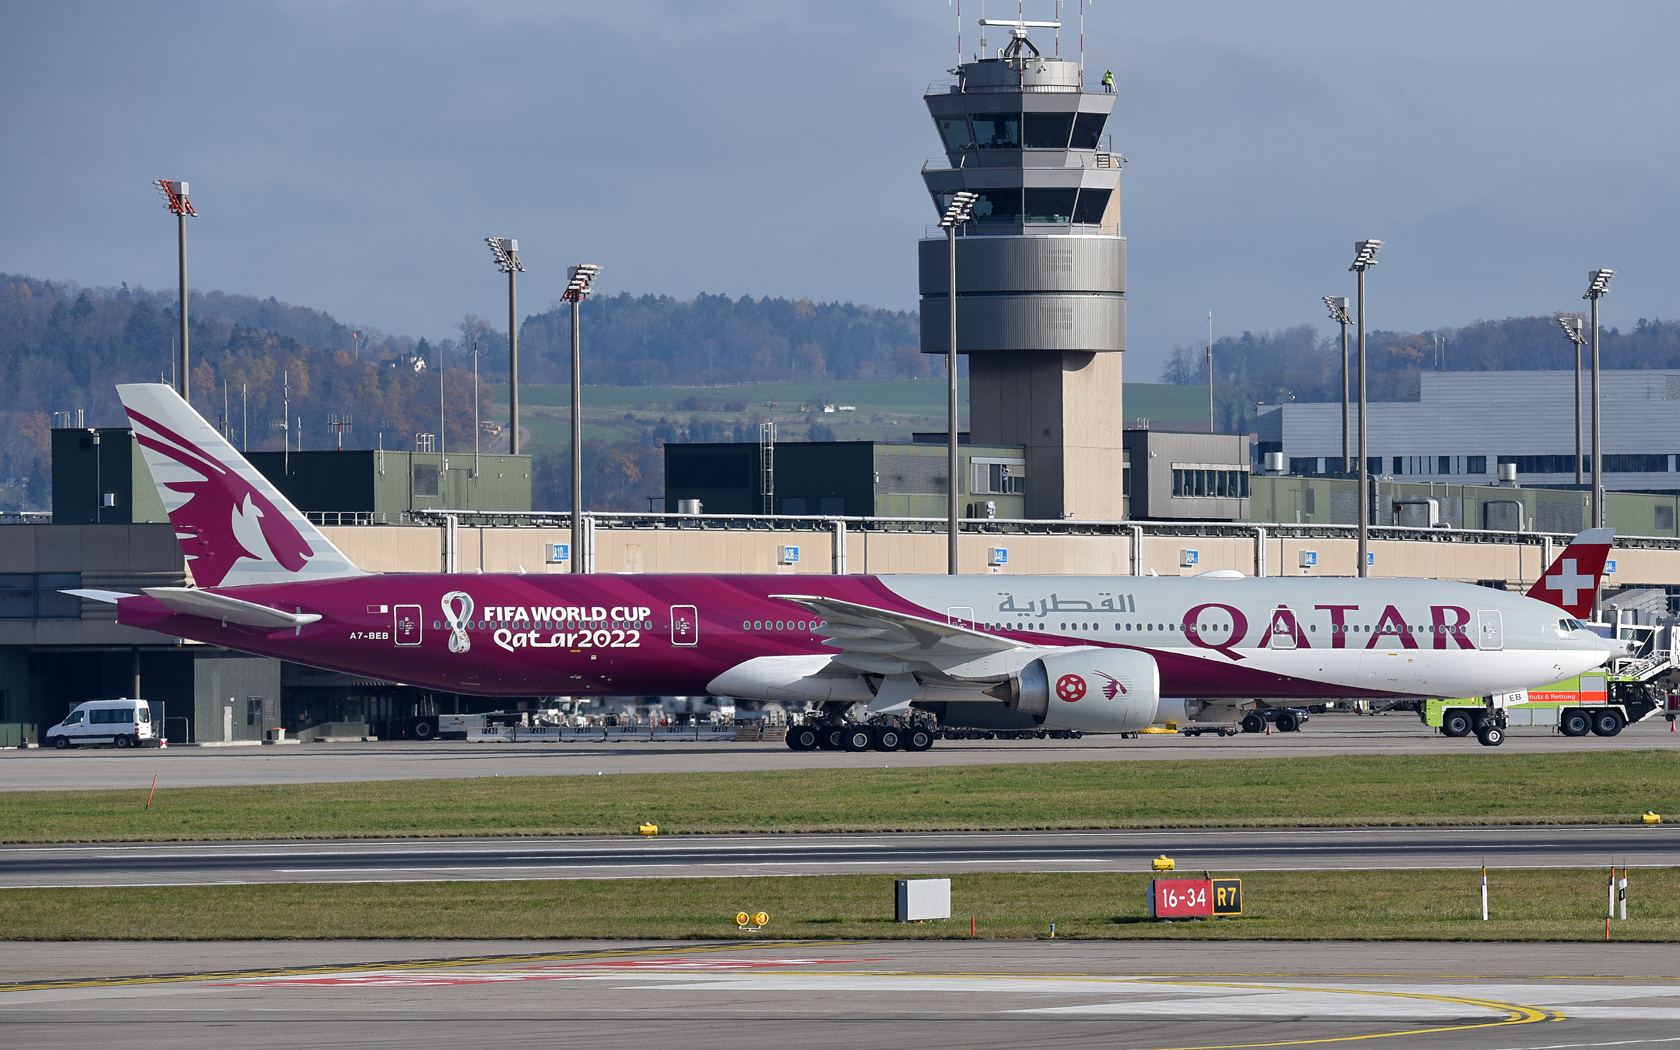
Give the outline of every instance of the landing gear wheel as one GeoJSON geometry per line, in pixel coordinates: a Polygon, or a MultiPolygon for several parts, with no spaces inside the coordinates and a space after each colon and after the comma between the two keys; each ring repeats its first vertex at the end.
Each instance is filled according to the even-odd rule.
{"type": "Polygon", "coordinates": [[[1472,732],[1473,722],[1469,712],[1459,709],[1449,709],[1443,713],[1441,729],[1443,735],[1456,738],[1468,736],[1472,732]]]}
{"type": "Polygon", "coordinates": [[[1248,733],[1261,733],[1265,731],[1266,721],[1263,716],[1255,712],[1251,712],[1244,716],[1240,724],[1243,732],[1248,733]]]}
{"type": "Polygon", "coordinates": [[[873,735],[868,726],[850,726],[841,729],[841,741],[843,749],[849,752],[862,752],[871,750],[873,735]]]}
{"type": "Polygon", "coordinates": [[[1497,725],[1486,725],[1477,732],[1478,741],[1484,746],[1491,747],[1500,746],[1503,742],[1505,735],[1504,729],[1497,725]]]}
{"type": "Polygon", "coordinates": [[[1570,709],[1563,712],[1560,719],[1559,728],[1563,735],[1573,737],[1585,736],[1591,730],[1592,722],[1587,712],[1577,709],[1570,709]]]}
{"type": "Polygon", "coordinates": [[[1297,731],[1299,724],[1296,716],[1291,711],[1285,710],[1279,712],[1276,718],[1276,724],[1278,731],[1284,733],[1297,731]]]}
{"type": "Polygon", "coordinates": [[[819,731],[816,727],[805,725],[791,727],[788,732],[786,738],[787,746],[793,750],[803,752],[815,750],[819,747],[820,739],[819,731]]]}
{"type": "Polygon", "coordinates": [[[1612,737],[1619,734],[1624,724],[1618,712],[1611,710],[1605,710],[1593,713],[1591,721],[1591,732],[1602,737],[1612,737]]]}
{"type": "Polygon", "coordinates": [[[67,736],[60,735],[53,738],[53,743],[56,749],[70,749],[74,746],[67,736]]]}
{"type": "Polygon", "coordinates": [[[934,736],[932,731],[923,727],[914,727],[904,732],[904,750],[911,752],[925,752],[933,746],[934,736]]]}
{"type": "Polygon", "coordinates": [[[115,746],[120,749],[127,749],[133,746],[132,738],[125,736],[117,736],[115,739],[115,746]]]}
{"type": "Polygon", "coordinates": [[[840,726],[822,726],[817,728],[819,749],[837,751],[843,748],[842,736],[844,729],[840,726]]]}
{"type": "Polygon", "coordinates": [[[874,750],[886,752],[898,750],[903,747],[903,734],[901,730],[894,726],[875,727],[872,733],[872,746],[874,750]]]}
{"type": "Polygon", "coordinates": [[[422,720],[414,723],[413,727],[413,731],[415,738],[422,741],[431,739],[434,735],[434,728],[432,724],[429,720],[422,720]]]}

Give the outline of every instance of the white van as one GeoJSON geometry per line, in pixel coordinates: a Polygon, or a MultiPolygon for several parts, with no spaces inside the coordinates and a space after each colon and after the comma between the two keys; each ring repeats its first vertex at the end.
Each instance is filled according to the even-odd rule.
{"type": "Polygon", "coordinates": [[[96,744],[113,744],[119,748],[157,746],[160,742],[160,732],[154,726],[148,702],[137,699],[87,701],[74,708],[61,723],[48,729],[45,740],[48,745],[63,749],[96,744]]]}

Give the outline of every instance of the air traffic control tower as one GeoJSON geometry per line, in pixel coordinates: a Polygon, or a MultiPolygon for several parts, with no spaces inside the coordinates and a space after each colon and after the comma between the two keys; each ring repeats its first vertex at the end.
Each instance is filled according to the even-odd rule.
{"type": "MultiPolygon", "coordinates": [[[[1084,88],[1081,63],[1044,56],[1026,36],[1035,23],[1007,26],[1009,46],[957,67],[957,83],[930,89],[925,100],[942,139],[947,163],[930,161],[922,173],[937,215],[959,189],[979,194],[972,220],[957,231],[958,352],[969,355],[970,439],[977,444],[1025,446],[1025,514],[1034,519],[1116,520],[1122,516],[1122,352],[1125,348],[1125,243],[1119,226],[1121,157],[1110,150],[1103,130],[1116,96],[1084,88]]],[[[944,231],[932,227],[918,246],[922,352],[945,355],[949,343],[948,252],[944,231]]]]}

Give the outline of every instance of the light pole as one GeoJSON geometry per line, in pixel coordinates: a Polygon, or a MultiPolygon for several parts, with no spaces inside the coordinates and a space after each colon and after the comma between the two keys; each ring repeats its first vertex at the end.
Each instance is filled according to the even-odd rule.
{"type": "Polygon", "coordinates": [[[517,305],[516,274],[525,270],[518,256],[518,243],[516,239],[492,237],[485,240],[492,250],[497,268],[508,275],[509,285],[509,375],[510,397],[510,452],[514,455],[519,455],[519,388],[517,342],[517,305]]]}
{"type": "Polygon", "coordinates": [[[1592,527],[1601,529],[1604,524],[1603,494],[1601,472],[1602,465],[1601,426],[1599,300],[1608,292],[1608,284],[1616,271],[1608,269],[1589,270],[1589,286],[1583,298],[1590,300],[1592,392],[1592,437],[1591,441],[1592,527]]]}
{"type": "Polygon", "coordinates": [[[1350,269],[1357,273],[1357,297],[1358,301],[1357,334],[1359,387],[1358,400],[1359,434],[1357,463],[1358,491],[1358,577],[1369,576],[1369,533],[1370,514],[1368,454],[1366,319],[1365,277],[1367,268],[1375,264],[1375,257],[1383,242],[1374,238],[1356,242],[1356,257],[1350,269]]]}
{"type": "Polygon", "coordinates": [[[597,264],[582,264],[568,268],[568,283],[562,297],[571,304],[571,454],[572,523],[571,530],[572,548],[571,566],[574,573],[585,572],[583,546],[580,541],[583,525],[582,512],[581,395],[579,305],[589,294],[592,282],[602,268],[597,264]]]}
{"type": "Polygon", "coordinates": [[[1575,483],[1580,486],[1583,482],[1582,394],[1581,348],[1586,340],[1582,333],[1584,322],[1581,318],[1560,316],[1558,322],[1563,331],[1573,344],[1575,380],[1575,448],[1574,465],[1575,483]]]}
{"type": "Polygon", "coordinates": [[[197,214],[190,201],[188,183],[184,181],[159,179],[154,182],[165,202],[166,209],[178,218],[178,253],[180,312],[178,392],[182,398],[190,404],[190,370],[188,316],[188,291],[185,217],[197,214]]]}
{"type": "Polygon", "coordinates": [[[957,317],[956,228],[969,221],[979,194],[964,190],[952,195],[939,224],[947,233],[948,251],[949,340],[947,358],[948,386],[948,575],[959,574],[959,437],[957,357],[957,317]]]}
{"type": "Polygon", "coordinates": [[[1207,350],[1208,390],[1210,421],[1209,434],[1215,433],[1214,394],[1213,367],[1213,313],[1209,310],[1208,319],[1208,343],[1207,350]]]}
{"type": "Polygon", "coordinates": [[[1352,322],[1348,312],[1348,297],[1323,296],[1323,300],[1330,311],[1330,319],[1339,323],[1341,331],[1342,418],[1342,473],[1348,473],[1351,469],[1349,404],[1348,326],[1352,322]]]}

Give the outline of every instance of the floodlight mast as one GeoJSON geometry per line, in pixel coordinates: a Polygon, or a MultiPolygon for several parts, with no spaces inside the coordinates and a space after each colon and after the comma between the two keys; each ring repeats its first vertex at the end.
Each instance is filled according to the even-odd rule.
{"type": "Polygon", "coordinates": [[[190,404],[190,370],[188,312],[188,286],[185,218],[190,215],[196,217],[197,213],[190,201],[188,183],[184,181],[159,179],[153,181],[164,200],[166,209],[176,216],[178,221],[179,308],[179,341],[178,394],[190,404]]]}
{"type": "Polygon", "coordinates": [[[1323,300],[1330,311],[1330,319],[1339,323],[1341,331],[1342,417],[1342,458],[1341,473],[1351,472],[1349,390],[1348,326],[1352,322],[1348,312],[1348,297],[1323,296],[1323,300]]]}
{"type": "Polygon", "coordinates": [[[517,302],[516,273],[525,271],[518,255],[518,243],[516,239],[491,237],[485,239],[492,251],[497,268],[508,275],[509,285],[509,376],[510,398],[510,453],[518,456],[520,443],[519,428],[519,390],[517,340],[517,302]]]}
{"type": "Polygon", "coordinates": [[[1599,300],[1607,293],[1610,281],[1616,271],[1602,268],[1589,272],[1589,286],[1583,298],[1590,300],[1592,395],[1592,436],[1591,440],[1592,528],[1602,528],[1604,523],[1604,502],[1601,471],[1603,457],[1601,443],[1601,397],[1599,300]]]}
{"type": "Polygon", "coordinates": [[[1357,273],[1357,331],[1359,384],[1358,401],[1358,454],[1356,463],[1358,483],[1358,577],[1369,576],[1370,481],[1368,443],[1366,323],[1365,310],[1366,305],[1365,284],[1366,269],[1376,264],[1376,254],[1384,242],[1374,239],[1355,242],[1356,256],[1350,270],[1357,273]]]}
{"type": "Polygon", "coordinates": [[[1584,321],[1577,317],[1559,316],[1557,320],[1564,333],[1572,342],[1575,378],[1575,451],[1574,462],[1575,484],[1583,484],[1582,381],[1581,349],[1586,339],[1582,333],[1584,321]]]}
{"type": "Polygon", "coordinates": [[[571,505],[571,570],[575,573],[586,572],[585,546],[581,539],[583,527],[582,462],[581,447],[581,390],[579,306],[590,292],[593,280],[602,268],[597,264],[582,264],[568,268],[568,283],[561,298],[571,304],[571,505]]]}
{"type": "Polygon", "coordinates": [[[948,397],[948,575],[959,575],[959,435],[957,357],[957,312],[956,233],[958,228],[970,220],[979,194],[964,189],[952,195],[939,224],[947,233],[948,253],[949,340],[947,357],[948,397]]]}

